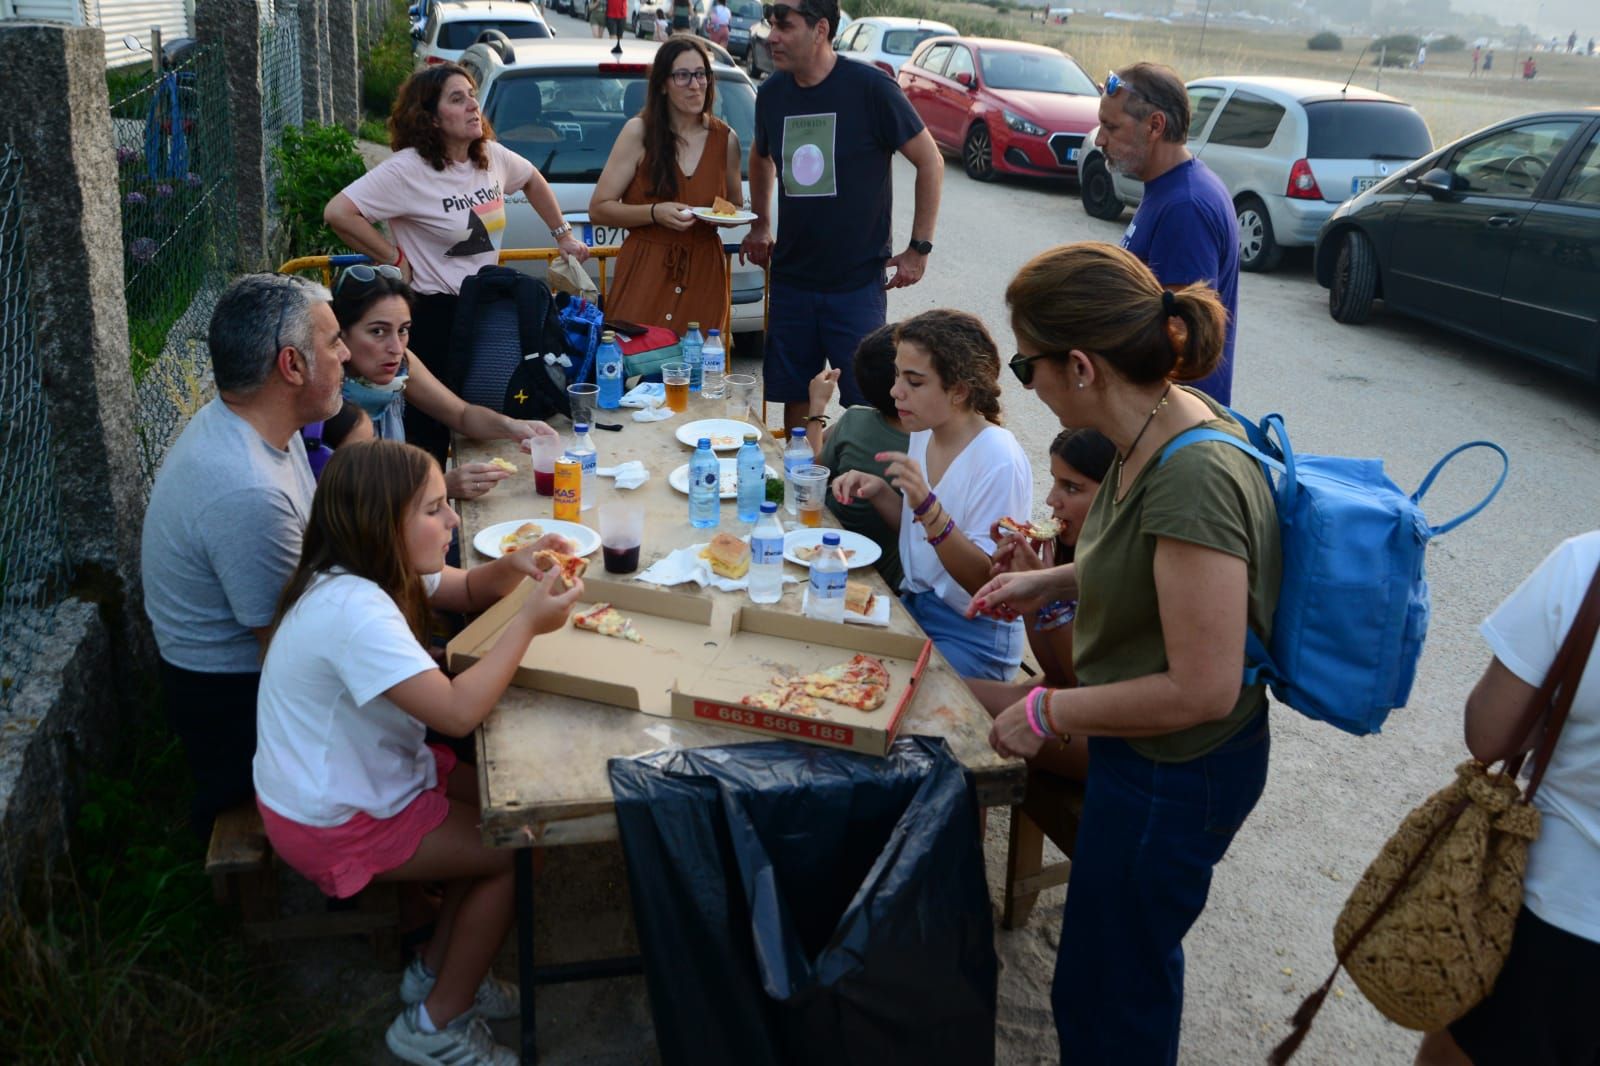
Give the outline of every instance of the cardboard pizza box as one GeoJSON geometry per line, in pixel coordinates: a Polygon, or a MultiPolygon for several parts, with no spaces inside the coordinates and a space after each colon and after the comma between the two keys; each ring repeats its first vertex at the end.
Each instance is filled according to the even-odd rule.
{"type": "MultiPolygon", "coordinates": [[[[703,660],[728,638],[712,628],[714,606],[710,598],[677,593],[633,582],[621,582],[585,575],[584,597],[573,611],[574,616],[595,603],[608,602],[631,619],[645,641],[641,644],[578,629],[570,622],[561,630],[534,638],[511,681],[518,686],[571,696],[664,717],[670,716],[672,694],[684,664],[703,660]]],[[[447,645],[449,670],[458,673],[491,649],[528,594],[527,582],[481,615],[447,645]]]]}
{"type": "Polygon", "coordinates": [[[671,703],[672,716],[725,725],[771,738],[782,738],[880,755],[886,754],[914,697],[933,646],[926,638],[817,620],[777,610],[746,606],[735,613],[731,634],[702,660],[685,660],[671,703]],[[884,704],[869,712],[818,699],[816,716],[749,708],[740,703],[744,697],[772,689],[775,677],[791,677],[823,670],[849,660],[859,651],[881,659],[892,680],[884,704]]]}

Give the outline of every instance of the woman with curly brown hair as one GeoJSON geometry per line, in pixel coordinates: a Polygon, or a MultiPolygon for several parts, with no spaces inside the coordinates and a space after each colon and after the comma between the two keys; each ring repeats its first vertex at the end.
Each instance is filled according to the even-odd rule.
{"type": "MultiPolygon", "coordinates": [[[[334,196],[325,207],[324,220],[352,248],[380,264],[395,264],[416,294],[410,348],[437,375],[443,371],[460,285],[483,266],[497,264],[505,227],[505,197],[523,191],[563,251],[585,260],[589,249],[574,237],[550,186],[530,162],[496,142],[487,119],[480,113],[474,82],[464,67],[446,62],[416,72],[401,86],[387,124],[394,154],[334,196]],[[388,237],[373,224],[379,221],[388,222],[388,237]]],[[[413,407],[406,411],[406,438],[442,459],[448,444],[448,430],[413,407]]]]}
{"type": "Polygon", "coordinates": [[[741,151],[736,133],[714,114],[715,82],[709,51],[698,39],[679,34],[661,46],[652,62],[643,109],[627,121],[617,139],[590,202],[590,218],[600,224],[629,228],[617,259],[616,274],[605,304],[608,315],[630,321],[660,325],[682,335],[691,321],[727,332],[729,305],[726,255],[716,226],[696,219],[691,207],[710,207],[718,197],[742,205],[741,151]]]}
{"type": "Polygon", "coordinates": [[[961,676],[1009,681],[1020,664],[1025,639],[1020,621],[963,617],[973,594],[989,578],[994,526],[1003,518],[1030,514],[1032,478],[1027,458],[1012,433],[1000,427],[1000,363],[996,345],[979,319],[965,312],[938,308],[904,320],[896,330],[895,383],[891,391],[899,421],[910,434],[906,452],[881,452],[877,458],[888,463],[884,477],[861,470],[845,472],[831,484],[840,504],[867,499],[890,528],[898,531],[902,601],[961,676]]]}

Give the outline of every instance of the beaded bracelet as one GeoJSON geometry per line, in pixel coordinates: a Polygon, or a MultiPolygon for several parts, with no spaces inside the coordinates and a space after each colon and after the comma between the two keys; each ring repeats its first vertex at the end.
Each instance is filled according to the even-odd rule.
{"type": "Polygon", "coordinates": [[[1056,600],[1042,607],[1037,614],[1033,628],[1038,632],[1054,630],[1072,622],[1075,616],[1077,600],[1056,600]]]}
{"type": "Polygon", "coordinates": [[[912,512],[915,518],[922,518],[937,501],[936,494],[930,491],[920,505],[914,508],[912,512]]]}
{"type": "Polygon", "coordinates": [[[947,520],[946,524],[940,533],[933,537],[927,538],[927,544],[931,547],[936,547],[946,539],[948,538],[955,528],[955,524],[953,518],[947,520]]]}

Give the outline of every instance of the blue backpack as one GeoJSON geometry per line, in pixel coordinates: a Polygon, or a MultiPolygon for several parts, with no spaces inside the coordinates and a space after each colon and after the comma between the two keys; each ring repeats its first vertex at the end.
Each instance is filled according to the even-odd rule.
{"type": "Polygon", "coordinates": [[[1384,474],[1382,460],[1294,454],[1281,415],[1269,414],[1257,426],[1231,409],[1252,443],[1218,430],[1198,427],[1180,434],[1165,447],[1159,462],[1196,441],[1215,440],[1234,446],[1259,460],[1276,500],[1282,542],[1283,572],[1269,652],[1253,631],[1247,633],[1245,685],[1266,681],[1277,699],[1302,713],[1358,736],[1378,732],[1390,711],[1407,703],[1431,613],[1423,558],[1428,541],[1473,517],[1495,497],[1505,480],[1510,461],[1500,445],[1481,440],[1459,445],[1435,464],[1414,494],[1408,496],[1384,474]],[[1478,505],[1438,527],[1427,524],[1419,502],[1445,465],[1459,453],[1478,447],[1494,450],[1504,463],[1498,482],[1478,505]]]}

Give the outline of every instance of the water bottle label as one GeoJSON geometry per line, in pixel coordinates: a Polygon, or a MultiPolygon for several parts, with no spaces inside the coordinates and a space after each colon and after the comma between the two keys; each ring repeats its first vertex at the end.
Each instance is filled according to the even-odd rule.
{"type": "Polygon", "coordinates": [[[713,492],[717,492],[719,485],[719,473],[717,469],[713,468],[708,468],[699,475],[698,482],[700,486],[713,492]]]}
{"type": "Polygon", "coordinates": [[[810,572],[809,584],[812,596],[828,599],[843,599],[846,591],[846,574],[842,571],[821,571],[813,566],[810,572]]]}
{"type": "Polygon", "coordinates": [[[752,565],[760,565],[781,564],[783,557],[783,537],[757,537],[753,536],[751,541],[752,565]]]}
{"type": "Polygon", "coordinates": [[[599,372],[601,377],[614,378],[621,376],[621,363],[618,361],[608,361],[601,364],[599,372]]]}

